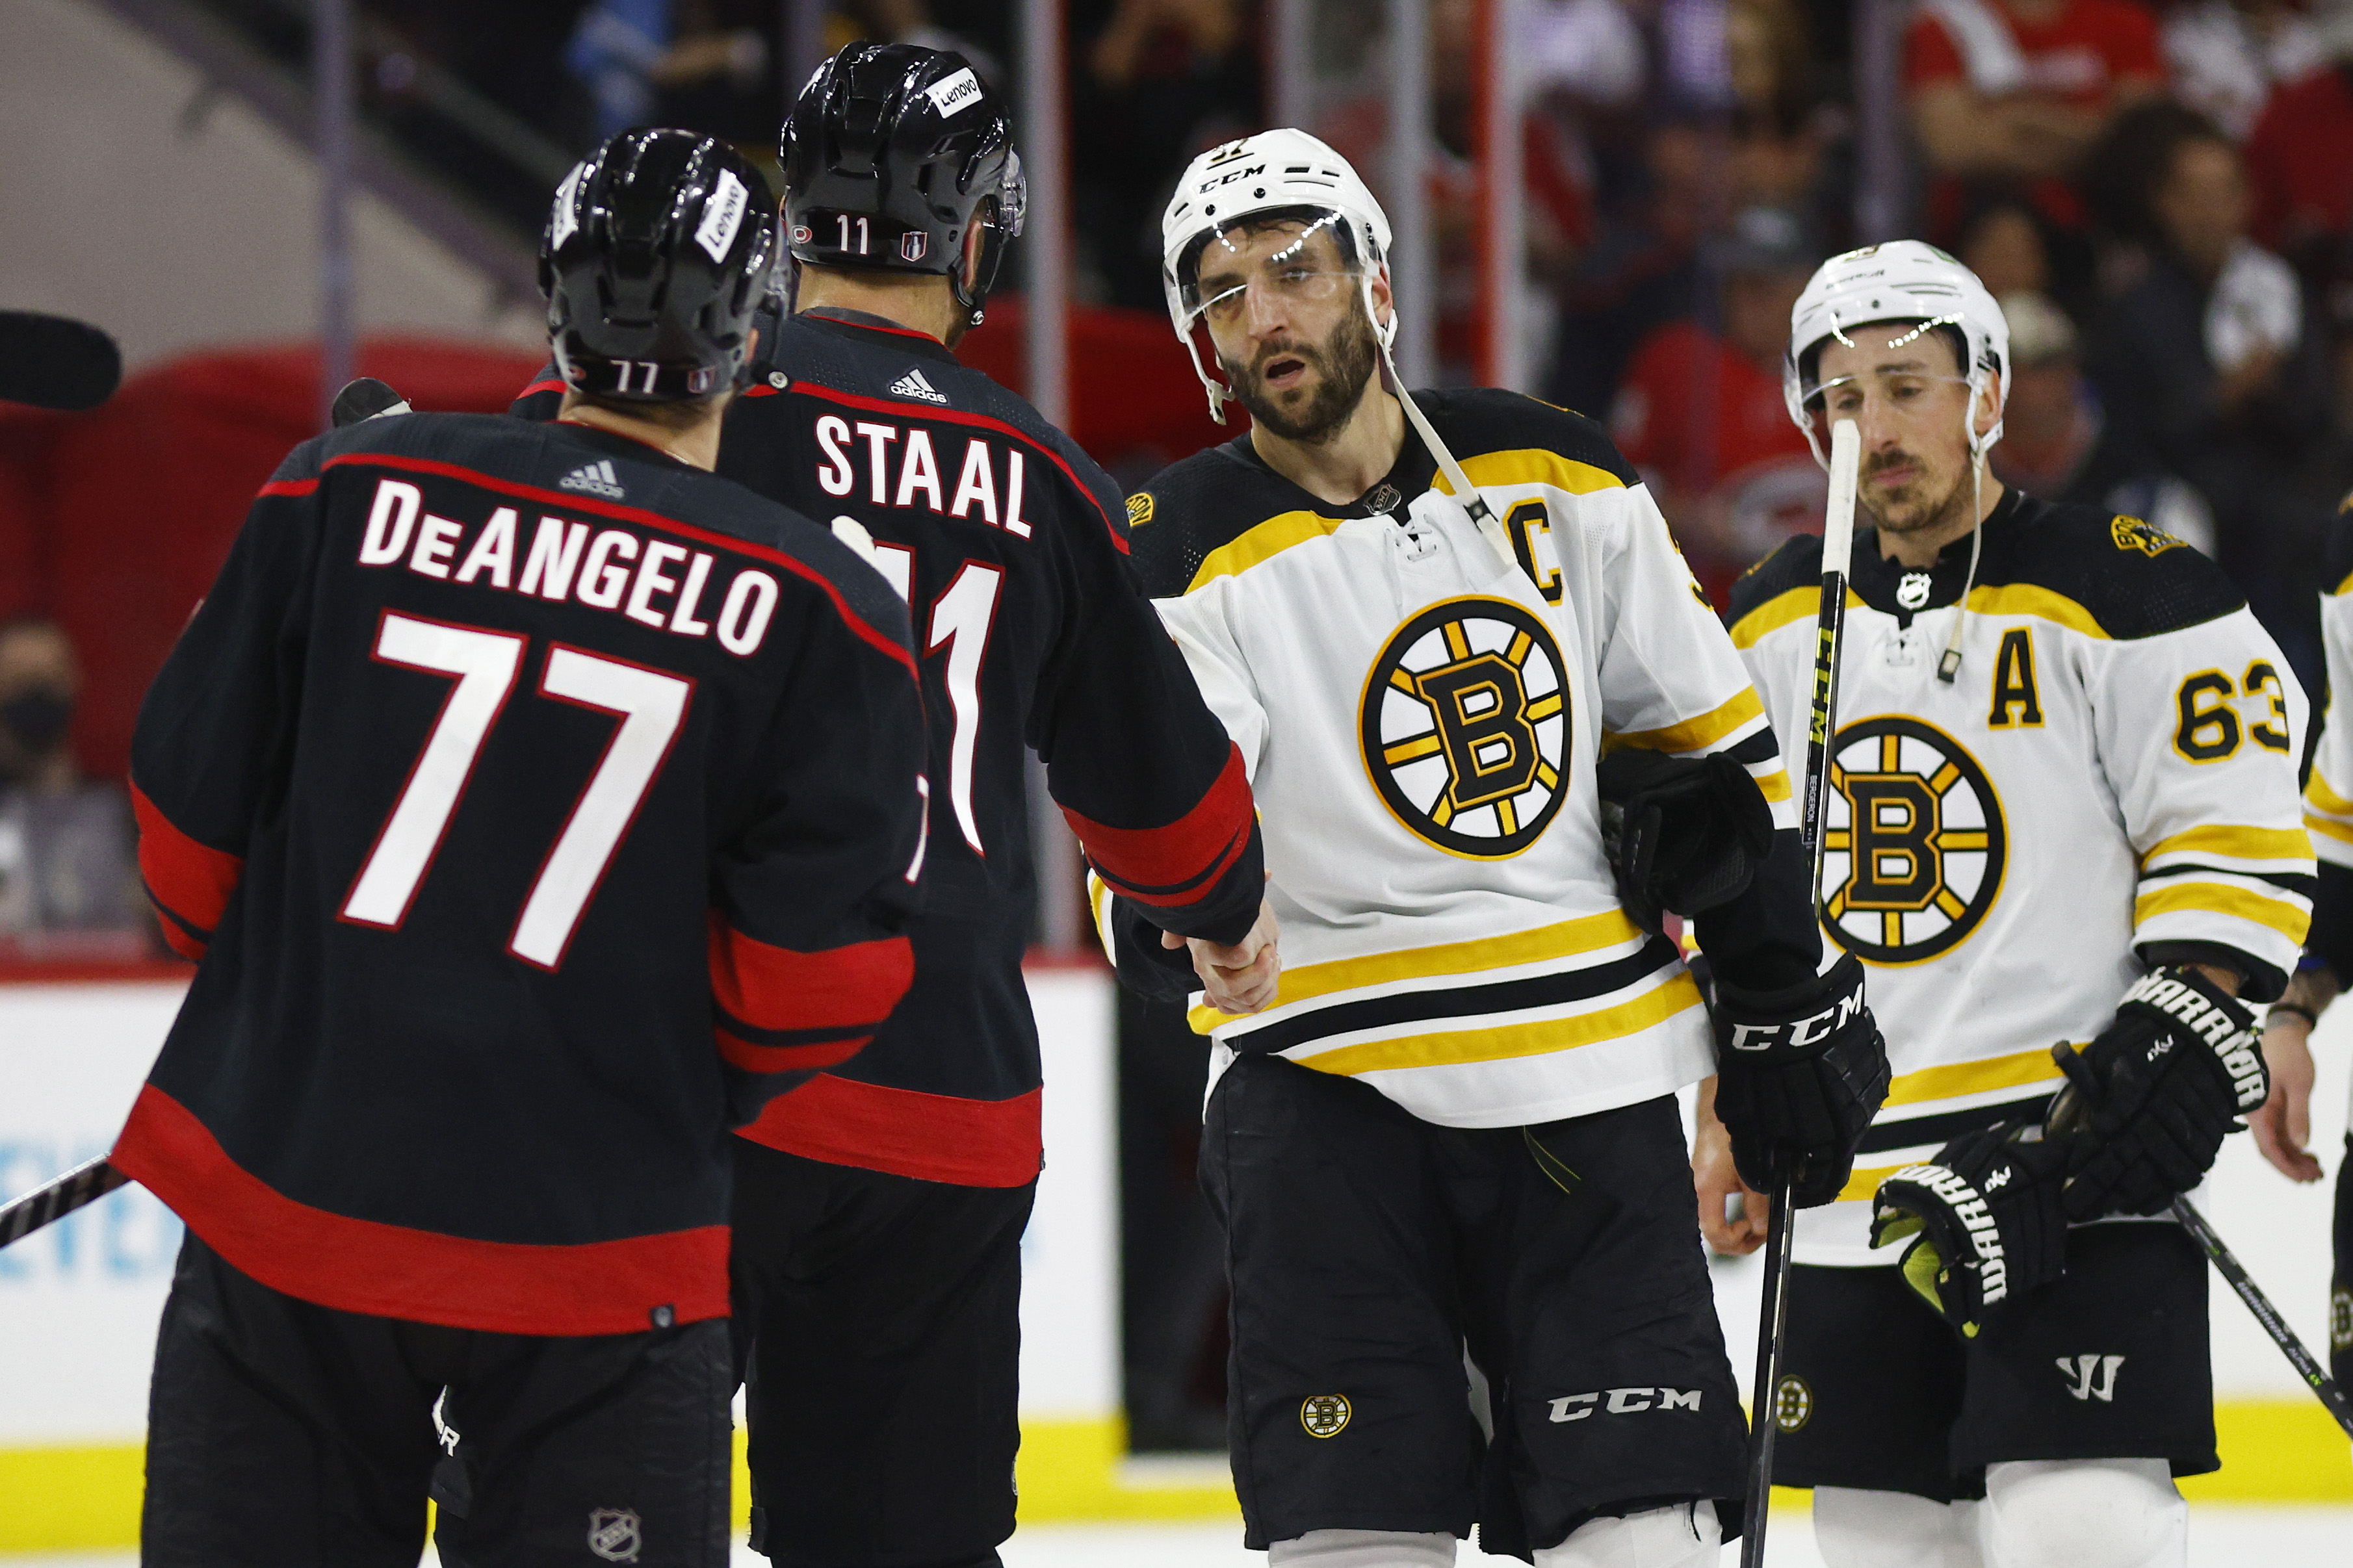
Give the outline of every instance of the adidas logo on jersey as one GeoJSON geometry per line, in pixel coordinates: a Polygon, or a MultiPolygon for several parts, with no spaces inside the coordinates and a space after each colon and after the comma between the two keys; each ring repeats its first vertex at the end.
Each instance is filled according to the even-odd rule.
{"type": "Polygon", "coordinates": [[[614,500],[623,499],[625,492],[608,458],[582,466],[561,479],[558,486],[562,489],[593,494],[614,500]]]}
{"type": "Polygon", "coordinates": [[[888,389],[892,395],[944,405],[950,401],[934,387],[918,369],[912,369],[888,389]]]}

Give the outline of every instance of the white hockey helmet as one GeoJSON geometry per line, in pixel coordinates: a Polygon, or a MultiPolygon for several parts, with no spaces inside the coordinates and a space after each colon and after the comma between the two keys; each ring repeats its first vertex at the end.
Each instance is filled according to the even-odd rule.
{"type": "Polygon", "coordinates": [[[1363,304],[1384,351],[1396,335],[1397,314],[1382,324],[1374,308],[1373,282],[1386,274],[1391,232],[1388,218],[1367,186],[1348,162],[1319,139],[1296,129],[1281,127],[1224,144],[1196,157],[1180,179],[1162,220],[1163,283],[1171,320],[1208,395],[1212,417],[1224,424],[1222,406],[1231,392],[1205,369],[1194,331],[1204,306],[1197,287],[1200,255],[1216,237],[1238,222],[1272,213],[1293,213],[1331,225],[1360,272],[1363,304]]]}
{"type": "Polygon", "coordinates": [[[1791,419],[1804,431],[1819,462],[1828,464],[1810,404],[1820,393],[1817,349],[1832,337],[1844,342],[1847,329],[1872,323],[1916,322],[1924,328],[1950,325],[1959,331],[1965,342],[1964,374],[1970,392],[1964,426],[1971,453],[1980,455],[2001,437],[1999,403],[1993,426],[1981,437],[1975,429],[1979,401],[1997,374],[2000,381],[1996,396],[2006,401],[2010,382],[2009,329],[2000,306],[1972,270],[1943,250],[1908,238],[1858,249],[1832,258],[1817,270],[1792,310],[1790,338],[1782,370],[1785,404],[1791,419]]]}

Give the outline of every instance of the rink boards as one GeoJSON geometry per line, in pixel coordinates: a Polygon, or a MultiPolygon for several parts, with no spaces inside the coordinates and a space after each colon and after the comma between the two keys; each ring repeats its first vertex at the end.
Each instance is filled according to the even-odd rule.
{"type": "MultiPolygon", "coordinates": [[[[1209,1517],[1231,1512],[1232,1498],[1215,1464],[1127,1461],[1121,1422],[1113,997],[1110,978],[1096,967],[1039,966],[1028,973],[1046,1062],[1046,1168],[1024,1251],[1022,1515],[1025,1521],[1209,1517]]],[[[0,1552],[125,1545],[135,1540],[148,1360],[180,1233],[177,1221],[143,1190],[132,1186],[0,1254],[0,1552]]],[[[179,1004],[181,982],[155,980],[0,983],[0,1198],[14,1195],[107,1148],[179,1004]]],[[[2303,1501],[2353,1500],[2346,1443],[2218,1279],[2215,1283],[2216,1382],[2225,1470],[2184,1486],[2194,1496],[2303,1501]]],[[[2208,1192],[2210,1215],[2316,1350],[2327,1342],[2327,1187],[2293,1188],[2234,1138],[2208,1192]]],[[[2341,1147],[2353,1016],[2331,1018],[2315,1040],[2322,1081],[2316,1098],[2316,1146],[2333,1171],[2341,1147]]],[[[1754,1321],[1752,1269],[1718,1270],[1725,1326],[1742,1364],[1754,1321]]]]}

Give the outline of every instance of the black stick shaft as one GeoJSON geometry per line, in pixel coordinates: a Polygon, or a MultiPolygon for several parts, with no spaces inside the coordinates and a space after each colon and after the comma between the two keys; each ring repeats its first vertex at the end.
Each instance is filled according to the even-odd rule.
{"type": "Polygon", "coordinates": [[[2348,1436],[2353,1436],[2353,1403],[2307,1349],[2209,1222],[2185,1197],[2177,1197],[2170,1211],[2196,1240],[2208,1257],[2306,1384],[2348,1436]]]}
{"type": "Polygon", "coordinates": [[[1778,1426],[1777,1414],[1779,1365],[1787,1311],[1787,1290],[1794,1223],[1792,1181],[1785,1175],[1777,1184],[1768,1222],[1765,1282],[1762,1296],[1749,1440],[1749,1482],[1744,1508],[1741,1568],[1762,1568],[1774,1452],[1778,1426]]]}
{"type": "Polygon", "coordinates": [[[127,1184],[130,1180],[101,1156],[78,1167],[0,1208],[0,1247],[5,1247],[61,1217],[92,1203],[127,1184]]]}

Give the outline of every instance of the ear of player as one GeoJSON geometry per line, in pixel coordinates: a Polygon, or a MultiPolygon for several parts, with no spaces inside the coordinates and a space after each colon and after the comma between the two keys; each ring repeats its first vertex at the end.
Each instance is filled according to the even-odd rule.
{"type": "Polygon", "coordinates": [[[2251,1011],[2194,968],[2179,964],[2154,970],[2127,991],[2113,1022],[2079,1054],[2063,1043],[2052,1052],[2069,1079],[2049,1118],[2053,1131],[2067,1136],[2071,1153],[2066,1205],[2070,1218],[2080,1220],[2113,1214],[2157,1215],[2178,1194],[2194,1188],[2214,1163],[2223,1139],[2268,1098],[2269,1083],[2251,1011]]]}
{"type": "Polygon", "coordinates": [[[1746,991],[1719,976],[1712,1016],[1718,1043],[1717,1114],[1727,1129],[1740,1177],[1754,1190],[1772,1192],[1785,1174],[1793,1178],[1793,1202],[1799,1208],[1835,1202],[1851,1175],[1854,1146],[1885,1099],[1891,1078],[1883,1040],[1865,1001],[1862,966],[1849,953],[1824,973],[1773,992],[1746,991]]]}
{"type": "Polygon", "coordinates": [[[1693,760],[1628,747],[1605,757],[1597,769],[1605,840],[1622,904],[1638,925],[1656,930],[1662,910],[1688,917],[1720,907],[1746,890],[1771,848],[1774,831],[1769,805],[1748,771],[1723,752],[1693,760]]]}
{"type": "Polygon", "coordinates": [[[1900,1263],[1906,1282],[1966,1337],[1975,1337],[1990,1317],[2062,1274],[2067,1216],[2063,1196],[2068,1156],[2064,1144],[2045,1139],[2039,1125],[2022,1118],[1966,1135],[1946,1145],[1933,1162],[1905,1167],[1881,1184],[1875,1195],[1871,1244],[1875,1247],[1915,1237],[1900,1263]]]}

